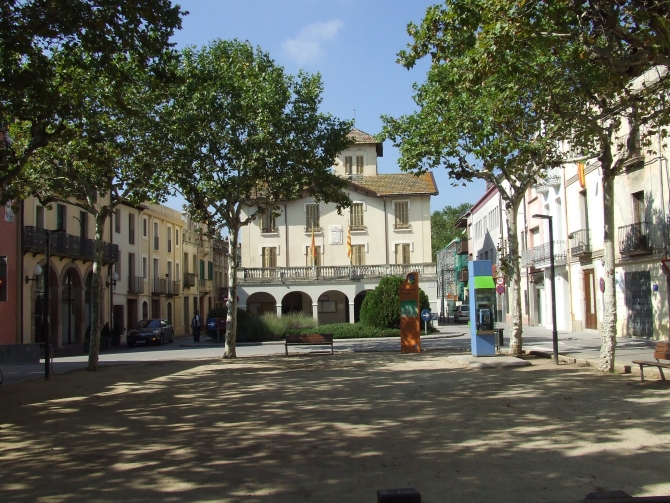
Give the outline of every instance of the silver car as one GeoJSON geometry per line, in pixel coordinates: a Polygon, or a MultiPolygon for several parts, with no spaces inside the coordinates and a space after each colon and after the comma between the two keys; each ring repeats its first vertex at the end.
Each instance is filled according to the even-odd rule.
{"type": "Polygon", "coordinates": [[[454,316],[454,322],[466,322],[470,321],[470,314],[469,305],[461,305],[456,308],[454,316]]]}

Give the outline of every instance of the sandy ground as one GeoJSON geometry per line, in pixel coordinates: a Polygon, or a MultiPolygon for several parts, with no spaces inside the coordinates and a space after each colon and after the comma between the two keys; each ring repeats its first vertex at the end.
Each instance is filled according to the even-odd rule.
{"type": "Polygon", "coordinates": [[[532,359],[530,368],[466,370],[449,361],[449,353],[437,351],[414,355],[382,353],[246,358],[235,361],[207,360],[105,367],[95,374],[82,371],[53,376],[49,383],[36,380],[0,387],[0,502],[215,502],[374,502],[377,488],[417,487],[425,502],[508,502],[578,501],[591,491],[621,489],[635,496],[670,494],[670,387],[658,381],[641,382],[635,376],[600,376],[590,369],[562,365],[556,368],[548,360],[532,359]]]}

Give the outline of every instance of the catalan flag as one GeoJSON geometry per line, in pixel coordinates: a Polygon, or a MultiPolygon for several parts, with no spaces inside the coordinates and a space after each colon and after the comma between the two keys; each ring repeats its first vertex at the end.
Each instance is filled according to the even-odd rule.
{"type": "Polygon", "coordinates": [[[351,237],[350,228],[348,229],[347,242],[347,255],[350,261],[351,261],[352,257],[352,252],[351,237]]]}

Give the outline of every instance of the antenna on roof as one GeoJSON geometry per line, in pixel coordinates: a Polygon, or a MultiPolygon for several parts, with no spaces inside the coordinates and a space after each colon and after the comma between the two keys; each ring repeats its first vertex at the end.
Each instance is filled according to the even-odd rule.
{"type": "Polygon", "coordinates": [[[356,114],[356,110],[354,107],[353,112],[353,120],[355,126],[356,114]]]}

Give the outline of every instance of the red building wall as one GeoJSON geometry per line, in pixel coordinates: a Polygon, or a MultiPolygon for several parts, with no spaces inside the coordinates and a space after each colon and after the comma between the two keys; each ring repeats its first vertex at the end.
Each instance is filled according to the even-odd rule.
{"type": "Polygon", "coordinates": [[[0,257],[6,257],[7,263],[7,276],[6,280],[7,301],[0,301],[0,344],[12,344],[21,342],[19,327],[21,294],[20,275],[20,251],[19,242],[20,216],[18,212],[14,214],[6,210],[5,206],[0,206],[0,257]]]}

